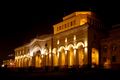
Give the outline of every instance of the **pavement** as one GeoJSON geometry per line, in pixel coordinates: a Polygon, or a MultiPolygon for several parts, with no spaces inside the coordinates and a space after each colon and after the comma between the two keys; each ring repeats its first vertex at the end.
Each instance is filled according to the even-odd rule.
{"type": "Polygon", "coordinates": [[[32,68],[1,68],[0,70],[0,74],[2,79],[8,79],[12,80],[10,79],[15,80],[13,79],[18,80],[18,79],[22,80],[24,79],[35,80],[47,80],[51,79],[54,80],[52,79],[58,80],[56,79],[64,80],[62,79],[67,80],[92,80],[90,79],[95,80],[120,80],[120,71],[118,68],[117,70],[109,69],[93,68],[83,68],[75,69],[77,68],[63,69],[50,69],[52,70],[48,69],[32,68]]]}

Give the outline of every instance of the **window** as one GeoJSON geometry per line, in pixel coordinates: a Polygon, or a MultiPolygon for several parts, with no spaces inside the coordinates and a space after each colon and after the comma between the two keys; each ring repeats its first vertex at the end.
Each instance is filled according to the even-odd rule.
{"type": "Polygon", "coordinates": [[[23,49],[23,54],[25,54],[24,51],[23,49]]]}
{"type": "Polygon", "coordinates": [[[112,62],[116,62],[116,56],[112,56],[112,62]]]}
{"type": "Polygon", "coordinates": [[[57,31],[59,31],[59,27],[57,27],[57,31]]]}
{"type": "Polygon", "coordinates": [[[116,51],[117,47],[115,45],[112,47],[112,51],[116,51]]]}
{"type": "Polygon", "coordinates": [[[61,30],[61,26],[59,26],[59,30],[61,30]]]}
{"type": "Polygon", "coordinates": [[[103,47],[103,53],[107,53],[107,47],[103,47]]]}
{"type": "Polygon", "coordinates": [[[70,26],[72,26],[72,22],[71,21],[70,26]]]}
{"type": "Polygon", "coordinates": [[[65,23],[65,27],[66,29],[66,25],[65,23]]]}
{"type": "Polygon", "coordinates": [[[67,27],[69,27],[69,23],[67,23],[67,27]]]}
{"type": "Polygon", "coordinates": [[[21,56],[21,52],[20,50],[20,54],[21,56]]]}

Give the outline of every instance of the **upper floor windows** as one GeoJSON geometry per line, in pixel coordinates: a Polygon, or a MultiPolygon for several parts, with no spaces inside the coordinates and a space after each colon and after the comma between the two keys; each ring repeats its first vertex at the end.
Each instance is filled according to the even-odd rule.
{"type": "Polygon", "coordinates": [[[69,22],[57,27],[57,31],[62,30],[71,26],[72,26],[76,24],[76,21],[74,20],[70,22],[69,22]]]}

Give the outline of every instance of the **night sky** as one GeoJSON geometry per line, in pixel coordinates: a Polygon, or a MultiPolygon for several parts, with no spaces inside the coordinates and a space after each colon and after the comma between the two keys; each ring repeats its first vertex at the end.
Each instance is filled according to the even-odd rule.
{"type": "Polygon", "coordinates": [[[26,43],[30,42],[30,40],[34,38],[38,35],[47,34],[47,33],[51,33],[53,32],[52,28],[53,29],[52,25],[62,21],[62,17],[67,15],[75,11],[83,11],[90,10],[96,13],[100,18],[106,26],[104,26],[108,28],[112,25],[120,23],[119,21],[120,17],[119,7],[120,7],[118,3],[120,2],[113,0],[114,1],[105,2],[101,0],[52,0],[54,1],[44,0],[45,1],[39,0],[42,2],[6,2],[1,4],[3,4],[0,12],[1,13],[0,20],[1,18],[0,35],[0,64],[4,58],[5,59],[9,58],[8,55],[14,53],[14,48],[18,47],[26,43]]]}

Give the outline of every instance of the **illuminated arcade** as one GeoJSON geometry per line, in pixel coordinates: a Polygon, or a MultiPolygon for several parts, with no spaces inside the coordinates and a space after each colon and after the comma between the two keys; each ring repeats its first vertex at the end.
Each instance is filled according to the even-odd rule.
{"type": "Polygon", "coordinates": [[[98,20],[95,14],[91,12],[87,11],[83,11],[81,12],[75,12],[71,14],[64,17],[63,16],[63,21],[60,22],[54,25],[53,24],[54,33],[52,34],[47,34],[39,36],[34,39],[29,43],[19,47],[15,49],[15,67],[31,67],[41,68],[46,66],[53,67],[68,68],[75,67],[79,67],[79,68],[87,65],[91,65],[91,67],[95,67],[100,65],[107,66],[105,65],[106,63],[108,67],[110,66],[111,62],[107,63],[106,61],[110,61],[110,58],[109,57],[105,57],[105,61],[104,62],[102,58],[103,55],[99,53],[101,53],[102,52],[100,47],[105,44],[102,44],[105,43],[104,40],[102,40],[103,36],[102,32],[100,32],[103,28],[103,26],[100,20],[98,20]],[[101,45],[101,39],[102,41],[103,42],[101,45]]]}

